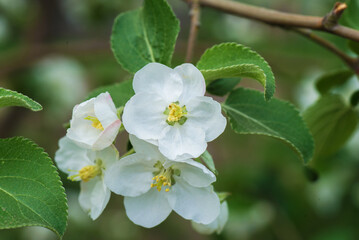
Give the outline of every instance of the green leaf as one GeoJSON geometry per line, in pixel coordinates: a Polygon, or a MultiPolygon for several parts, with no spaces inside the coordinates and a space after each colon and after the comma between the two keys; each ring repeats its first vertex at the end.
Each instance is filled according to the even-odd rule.
{"type": "Polygon", "coordinates": [[[134,95],[134,91],[132,87],[132,80],[128,80],[123,82],[107,86],[101,87],[96,89],[90,93],[87,99],[89,99],[98,96],[98,95],[107,91],[111,96],[113,100],[116,107],[119,108],[125,106],[126,102],[134,95]]]}
{"type": "Polygon", "coordinates": [[[359,42],[354,41],[352,40],[348,40],[348,45],[351,50],[356,54],[359,55],[359,42]]]}
{"type": "Polygon", "coordinates": [[[179,22],[168,4],[166,0],[145,0],[143,8],[133,11],[123,13],[118,16],[115,20],[111,37],[111,44],[112,50],[117,60],[122,66],[125,69],[132,73],[136,72],[150,62],[158,62],[169,66],[170,64],[175,44],[179,30],[179,22]]]}
{"type": "Polygon", "coordinates": [[[296,152],[305,164],[310,160],[313,154],[313,140],[311,135],[303,120],[299,114],[298,110],[294,108],[294,106],[287,102],[276,99],[266,102],[263,98],[260,92],[253,90],[238,88],[231,93],[228,98],[222,106],[224,110],[229,118],[232,127],[236,133],[243,134],[256,134],[270,136],[281,140],[290,145],[296,152]]]}
{"type": "Polygon", "coordinates": [[[358,105],[359,101],[359,90],[356,91],[352,94],[350,98],[350,102],[352,107],[356,107],[358,105]]]}
{"type": "Polygon", "coordinates": [[[201,71],[205,78],[209,82],[214,79],[238,77],[246,77],[254,79],[260,82],[265,87],[265,99],[268,100],[272,98],[275,90],[275,81],[273,73],[267,62],[258,54],[249,48],[239,44],[233,43],[223,43],[206,50],[197,64],[197,68],[201,71]]]}
{"type": "Polygon", "coordinates": [[[33,111],[38,111],[42,110],[42,106],[38,103],[30,98],[18,92],[6,89],[0,87],[0,107],[13,106],[18,106],[27,108],[32,110],[33,111]]]}
{"type": "Polygon", "coordinates": [[[314,138],[315,144],[315,151],[314,158],[327,157],[333,154],[339,150],[349,138],[355,130],[358,122],[358,117],[352,108],[346,104],[341,96],[329,94],[321,98],[304,112],[303,116],[314,138]]]}
{"type": "Polygon", "coordinates": [[[340,86],[346,83],[354,74],[351,70],[346,69],[342,69],[340,70],[336,70],[325,74],[319,78],[316,82],[316,87],[318,91],[322,94],[325,94],[329,92],[332,88],[340,86]]]}
{"type": "Polygon", "coordinates": [[[218,171],[216,170],[214,162],[212,157],[210,153],[206,150],[200,157],[206,165],[210,171],[211,171],[216,175],[218,175],[218,171]]]}
{"type": "Polygon", "coordinates": [[[219,96],[223,96],[227,94],[229,92],[239,83],[241,79],[239,78],[229,78],[225,79],[219,79],[215,80],[208,84],[207,89],[208,92],[215,95],[219,96]]]}
{"type": "Polygon", "coordinates": [[[53,231],[61,238],[65,231],[67,222],[67,204],[65,192],[56,169],[48,155],[43,150],[30,140],[22,137],[14,137],[16,138],[0,139],[0,229],[5,229],[29,226],[40,226],[45,227],[53,231]]]}
{"type": "Polygon", "coordinates": [[[359,0],[348,0],[347,3],[348,6],[341,17],[340,22],[345,25],[355,29],[359,30],[359,13],[358,15],[359,9],[359,0]]]}

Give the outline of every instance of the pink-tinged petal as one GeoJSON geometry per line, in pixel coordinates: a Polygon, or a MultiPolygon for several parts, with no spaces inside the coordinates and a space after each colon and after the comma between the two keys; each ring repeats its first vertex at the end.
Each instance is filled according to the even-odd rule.
{"type": "Polygon", "coordinates": [[[133,83],[133,87],[136,94],[141,93],[157,94],[166,100],[167,104],[177,101],[182,92],[182,80],[178,73],[172,69],[162,64],[158,63],[149,63],[137,72],[134,76],[133,83]]]}
{"type": "Polygon", "coordinates": [[[105,129],[114,122],[118,120],[116,107],[115,106],[109,93],[107,91],[106,93],[102,93],[96,97],[95,101],[94,102],[94,111],[97,118],[105,129]]]}
{"type": "Polygon", "coordinates": [[[101,150],[111,145],[115,139],[121,126],[121,121],[118,119],[102,131],[98,137],[98,138],[94,144],[92,146],[93,149],[96,150],[101,150]]]}
{"type": "Polygon", "coordinates": [[[183,83],[183,88],[181,96],[180,96],[178,101],[179,101],[181,105],[186,105],[189,100],[194,97],[199,96],[204,96],[206,88],[205,80],[201,72],[193,65],[189,63],[186,63],[176,67],[174,70],[181,76],[183,83]]]}
{"type": "Polygon", "coordinates": [[[209,97],[195,97],[190,100],[186,106],[188,113],[188,118],[186,122],[187,123],[198,128],[202,128],[205,132],[206,136],[206,141],[209,142],[213,140],[223,133],[226,126],[226,119],[221,112],[221,108],[220,104],[209,97]]]}

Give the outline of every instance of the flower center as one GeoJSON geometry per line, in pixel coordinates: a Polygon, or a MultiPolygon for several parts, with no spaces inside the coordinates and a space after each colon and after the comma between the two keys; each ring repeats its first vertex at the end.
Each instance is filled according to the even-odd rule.
{"type": "Polygon", "coordinates": [[[152,178],[153,182],[151,185],[151,189],[152,187],[156,187],[159,192],[161,191],[162,187],[163,187],[167,188],[165,190],[166,192],[170,191],[170,187],[172,186],[172,176],[173,172],[172,168],[165,169],[160,163],[157,163],[155,166],[160,164],[160,169],[159,173],[152,178]]]}
{"type": "Polygon", "coordinates": [[[187,113],[186,106],[182,106],[182,108],[179,104],[179,102],[174,102],[169,105],[164,112],[164,114],[166,114],[168,116],[166,121],[169,125],[173,126],[177,121],[180,125],[184,124],[187,119],[188,118],[184,116],[188,114],[187,113]]]}
{"type": "Polygon", "coordinates": [[[91,116],[89,116],[83,119],[92,121],[92,127],[93,127],[102,131],[104,130],[104,129],[101,123],[98,119],[98,118],[91,116]]]}
{"type": "Polygon", "coordinates": [[[75,181],[75,180],[78,176],[82,181],[87,182],[93,178],[97,176],[102,174],[102,168],[101,170],[102,162],[101,160],[97,160],[96,163],[96,165],[89,165],[84,167],[78,171],[78,174],[73,175],[69,177],[70,180],[75,181]]]}

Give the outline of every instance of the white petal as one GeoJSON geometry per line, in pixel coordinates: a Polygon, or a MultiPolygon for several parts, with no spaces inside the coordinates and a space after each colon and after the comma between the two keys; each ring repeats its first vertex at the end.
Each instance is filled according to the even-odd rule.
{"type": "Polygon", "coordinates": [[[191,159],[187,159],[182,162],[178,162],[173,165],[174,170],[175,169],[179,169],[181,172],[181,178],[183,178],[186,182],[195,187],[206,187],[210,185],[212,183],[216,181],[216,178],[214,174],[210,171],[202,164],[195,161],[191,159]]]}
{"type": "Polygon", "coordinates": [[[204,224],[208,224],[215,220],[218,217],[220,208],[220,203],[219,199],[217,195],[213,190],[212,186],[203,188],[197,188],[190,185],[185,181],[179,177],[174,176],[176,183],[174,184],[169,192],[167,192],[167,196],[170,204],[173,210],[186,219],[192,220],[196,222],[204,224]]]}
{"type": "Polygon", "coordinates": [[[126,103],[122,117],[124,126],[127,131],[131,134],[135,135],[141,139],[158,139],[164,134],[164,130],[168,125],[166,122],[166,116],[163,112],[166,110],[167,104],[160,96],[155,94],[139,93],[134,96],[126,103]]]}
{"type": "Polygon", "coordinates": [[[96,98],[94,102],[94,111],[96,116],[101,123],[103,127],[105,129],[109,126],[114,122],[118,120],[116,108],[110,95],[107,91],[106,93],[102,93],[98,96],[96,98]]]}
{"type": "Polygon", "coordinates": [[[204,95],[206,88],[205,80],[201,72],[193,65],[189,63],[186,63],[176,67],[174,70],[181,76],[183,83],[183,88],[182,93],[178,100],[182,105],[186,105],[189,100],[194,97],[199,96],[204,96],[204,95]]]}
{"type": "Polygon", "coordinates": [[[206,137],[207,142],[211,141],[218,137],[224,130],[226,126],[226,119],[221,112],[221,108],[220,104],[209,97],[195,97],[190,100],[186,106],[188,113],[188,118],[185,124],[187,123],[197,127],[201,128],[205,131],[206,137]]]}
{"type": "Polygon", "coordinates": [[[118,119],[102,131],[98,136],[98,137],[92,146],[92,149],[97,150],[101,150],[111,145],[115,139],[118,133],[121,126],[121,121],[118,119]]]}
{"type": "Polygon", "coordinates": [[[162,154],[169,159],[174,161],[178,159],[181,160],[184,158],[197,158],[206,150],[207,144],[205,140],[205,136],[204,131],[200,128],[195,127],[186,122],[182,125],[177,124],[168,127],[169,131],[161,138],[158,140],[159,144],[159,149],[162,154]]]}
{"type": "Polygon", "coordinates": [[[194,229],[198,232],[202,234],[211,234],[215,232],[219,235],[222,231],[228,219],[228,206],[226,201],[224,201],[221,205],[220,209],[220,213],[218,217],[212,222],[208,224],[203,224],[197,223],[192,221],[192,225],[194,229]]]}
{"type": "Polygon", "coordinates": [[[125,197],[124,202],[126,213],[130,220],[136,224],[144,227],[149,228],[156,226],[165,220],[172,211],[165,196],[163,196],[167,193],[163,191],[159,192],[154,188],[153,188],[146,193],[137,197],[125,197]]]}
{"type": "Polygon", "coordinates": [[[84,211],[88,213],[93,220],[97,219],[103,211],[107,204],[110,198],[110,192],[103,182],[99,177],[92,179],[88,182],[84,182],[82,181],[80,186],[81,188],[79,196],[79,202],[84,211]]]}
{"type": "Polygon", "coordinates": [[[55,161],[57,164],[58,168],[62,171],[66,173],[70,176],[77,174],[80,169],[88,165],[92,165],[93,164],[92,159],[90,159],[88,154],[88,150],[80,147],[78,146],[68,138],[65,136],[59,140],[59,149],[55,154],[55,161]]]}
{"type": "Polygon", "coordinates": [[[161,96],[169,103],[177,101],[179,96],[182,92],[182,80],[178,73],[172,69],[164,65],[157,63],[149,63],[144,67],[137,72],[134,76],[133,83],[133,87],[136,94],[141,93],[153,93],[157,94],[161,96]]]}
{"type": "Polygon", "coordinates": [[[114,145],[110,145],[110,146],[100,151],[96,151],[96,159],[101,159],[103,163],[104,169],[106,169],[116,162],[119,158],[119,154],[115,146],[114,145]]]}
{"type": "Polygon", "coordinates": [[[136,153],[123,158],[119,161],[109,167],[106,171],[105,175],[104,180],[109,189],[115,193],[125,196],[132,196],[130,197],[138,196],[142,194],[147,192],[151,187],[152,180],[153,176],[153,172],[157,170],[157,169],[153,167],[156,161],[150,161],[146,160],[146,156],[140,153],[136,153]]]}
{"type": "Polygon", "coordinates": [[[134,135],[130,134],[129,137],[131,143],[136,153],[140,153],[146,155],[146,159],[150,159],[165,160],[165,158],[160,152],[158,149],[158,146],[155,145],[146,141],[142,140],[138,138],[134,135]]]}

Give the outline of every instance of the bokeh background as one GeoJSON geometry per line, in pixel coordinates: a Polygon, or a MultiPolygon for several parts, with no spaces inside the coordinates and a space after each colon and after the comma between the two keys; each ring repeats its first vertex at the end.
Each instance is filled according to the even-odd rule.
{"type": "MultiPolygon", "coordinates": [[[[235,135],[228,126],[224,134],[209,145],[209,151],[213,155],[219,174],[215,187],[217,191],[226,191],[232,193],[228,200],[230,212],[229,220],[222,234],[207,236],[199,235],[192,229],[191,224],[174,213],[162,224],[152,229],[145,229],[133,224],[125,215],[122,197],[113,194],[109,204],[99,219],[93,222],[81,209],[77,200],[79,189],[79,183],[68,181],[61,172],[69,203],[69,218],[64,240],[115,239],[196,239],[285,240],[359,240],[359,134],[355,135],[344,148],[334,156],[311,163],[311,167],[317,171],[318,177],[307,171],[292,150],[286,145],[276,140],[260,136],[235,135]]],[[[68,122],[74,105],[84,100],[89,92],[97,87],[127,80],[132,76],[122,69],[111,53],[109,40],[114,19],[119,13],[139,7],[143,1],[115,0],[0,0],[0,86],[24,93],[42,104],[45,110],[36,113],[22,108],[6,108],[0,110],[0,137],[24,136],[32,139],[46,150],[53,158],[59,139],[66,133],[63,124],[68,122]]],[[[276,97],[290,101],[303,110],[318,98],[313,84],[317,77],[328,71],[344,67],[343,63],[330,52],[292,32],[222,13],[212,9],[202,8],[201,25],[194,58],[194,64],[206,48],[218,43],[232,41],[247,45],[262,55],[270,64],[276,77],[276,97]]],[[[334,0],[313,1],[309,0],[243,0],[242,2],[294,13],[323,16],[333,7],[334,0]]],[[[180,0],[169,0],[170,4],[181,23],[181,30],[176,47],[173,62],[174,67],[184,61],[190,22],[188,5],[180,0]]],[[[0,231],[0,240],[41,240],[56,239],[54,234],[46,229],[35,227],[0,231]]],[[[346,50],[346,40],[325,34],[319,34],[346,50]]],[[[262,90],[255,81],[243,79],[240,85],[262,90]]],[[[359,86],[357,79],[353,79],[341,91],[345,93],[359,86]]],[[[120,134],[119,139],[121,149],[125,149],[127,134],[120,134]]],[[[216,98],[221,102],[225,98],[216,98]]]]}

